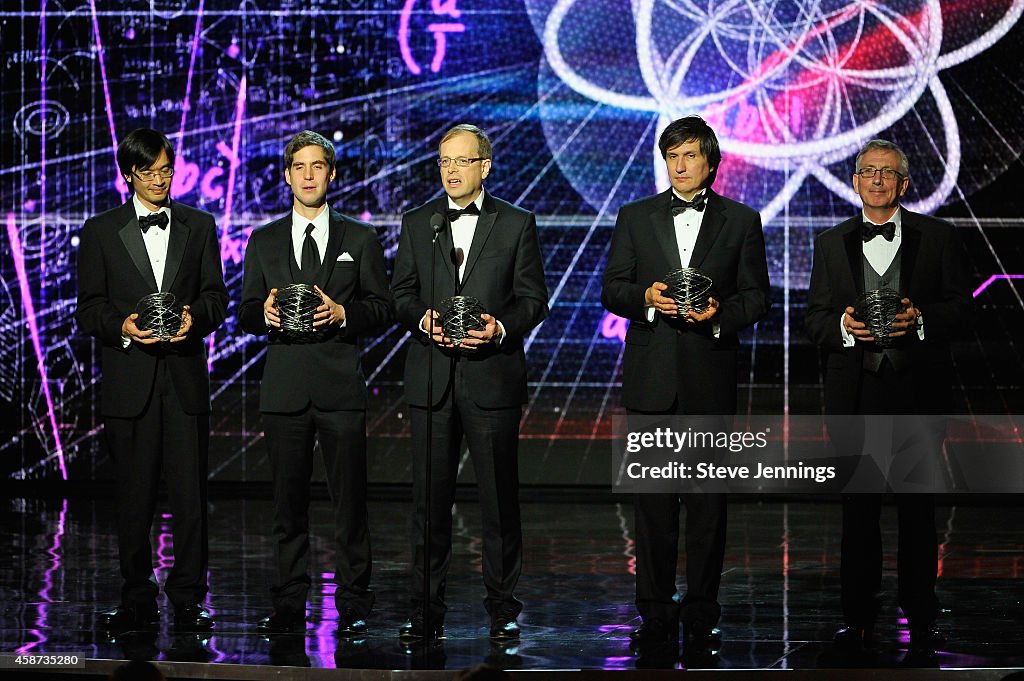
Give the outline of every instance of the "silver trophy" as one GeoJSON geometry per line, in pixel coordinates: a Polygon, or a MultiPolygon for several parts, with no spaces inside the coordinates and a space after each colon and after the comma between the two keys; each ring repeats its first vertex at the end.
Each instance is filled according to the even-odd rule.
{"type": "Polygon", "coordinates": [[[157,292],[145,296],[138,301],[135,308],[138,315],[135,323],[138,328],[143,331],[151,330],[153,337],[166,341],[172,339],[179,333],[183,320],[183,306],[178,303],[173,293],[167,292],[157,292]]]}
{"type": "Polygon", "coordinates": [[[473,330],[482,331],[486,326],[480,316],[486,312],[477,298],[469,296],[453,296],[442,301],[441,326],[446,337],[450,338],[456,345],[469,336],[468,331],[473,330]]]}
{"type": "Polygon", "coordinates": [[[281,328],[285,332],[292,335],[305,335],[312,334],[315,330],[313,324],[317,308],[323,304],[323,299],[311,284],[295,283],[279,289],[276,298],[276,305],[280,319],[281,328]]]}
{"type": "Polygon", "coordinates": [[[708,308],[712,285],[712,279],[702,271],[696,268],[682,268],[671,271],[665,276],[664,281],[668,287],[662,295],[671,298],[677,303],[679,315],[685,315],[691,310],[699,314],[704,313],[708,308]]]}
{"type": "Polygon", "coordinates": [[[854,318],[865,323],[877,345],[882,348],[891,347],[896,340],[889,337],[896,315],[904,311],[900,295],[897,291],[887,288],[882,288],[864,292],[857,300],[854,305],[855,311],[854,318]]]}

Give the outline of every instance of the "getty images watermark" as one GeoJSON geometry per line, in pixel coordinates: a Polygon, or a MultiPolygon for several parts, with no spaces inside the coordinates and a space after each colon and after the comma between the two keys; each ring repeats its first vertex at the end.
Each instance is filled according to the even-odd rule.
{"type": "Polygon", "coordinates": [[[613,420],[612,491],[627,493],[668,492],[800,493],[1011,493],[1024,491],[1024,416],[847,415],[831,416],[614,416],[613,420]]]}

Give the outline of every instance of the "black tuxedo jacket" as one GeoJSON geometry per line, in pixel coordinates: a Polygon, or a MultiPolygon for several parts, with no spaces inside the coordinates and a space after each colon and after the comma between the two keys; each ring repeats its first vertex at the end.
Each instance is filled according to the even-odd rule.
{"type": "Polygon", "coordinates": [[[390,320],[391,314],[383,252],[373,226],[346,216],[331,209],[328,242],[316,283],[335,302],[344,306],[346,317],[345,327],[333,327],[310,338],[311,342],[298,342],[278,330],[269,330],[264,319],[263,304],[272,288],[282,288],[293,283],[292,271],[295,266],[291,238],[292,213],[253,232],[246,247],[242,300],[239,311],[240,326],[250,334],[268,336],[267,358],[261,385],[260,408],[263,412],[287,413],[302,410],[311,403],[322,410],[365,409],[367,393],[356,336],[378,330],[390,320]]]}
{"type": "Polygon", "coordinates": [[[671,190],[627,204],[620,208],[603,278],[602,302],[607,310],[630,321],[625,341],[622,405],[629,410],[658,412],[670,409],[677,399],[684,413],[730,414],[735,410],[737,333],[765,316],[770,306],[770,289],[760,215],[749,207],[719,195],[709,189],[705,212],[688,266],[702,269],[713,280],[713,295],[721,305],[715,318],[721,331],[715,339],[711,321],[694,325],[656,313],[653,322],[646,321],[645,291],[654,281],[664,281],[667,272],[682,267],[670,208],[671,190]]]}
{"type": "Polygon", "coordinates": [[[458,351],[436,348],[420,328],[420,322],[427,308],[442,311],[443,299],[459,294],[478,298],[486,312],[503,324],[506,334],[499,344],[490,343],[459,357],[471,386],[479,387],[473,398],[479,406],[487,408],[511,407],[527,402],[526,364],[523,343],[524,336],[545,318],[548,311],[546,286],[534,214],[485,193],[482,208],[468,255],[461,289],[458,282],[458,269],[452,262],[453,243],[450,225],[446,225],[433,247],[430,219],[436,213],[444,214],[448,207],[446,194],[404,214],[394,269],[392,289],[398,319],[411,333],[405,368],[405,393],[408,403],[426,407],[427,365],[428,352],[433,352],[433,398],[436,405],[445,394],[451,375],[451,365],[458,351]],[[429,280],[433,248],[437,249],[434,259],[435,296],[429,300],[429,280]]]}
{"type": "MultiPolygon", "coordinates": [[[[901,245],[897,257],[901,258],[901,294],[910,299],[923,315],[925,338],[920,340],[915,330],[907,334],[898,342],[907,352],[918,401],[916,407],[923,412],[943,412],[950,408],[952,365],[948,341],[957,334],[971,328],[973,312],[972,282],[966,252],[952,225],[942,220],[911,212],[901,207],[901,245]]],[[[830,414],[856,414],[865,344],[856,343],[850,348],[843,348],[840,320],[846,306],[853,306],[864,289],[861,229],[863,218],[858,215],[820,234],[815,240],[805,325],[808,335],[825,352],[825,409],[830,414]]]]}
{"type": "Polygon", "coordinates": [[[210,411],[209,377],[204,339],[224,321],[228,301],[214,219],[210,214],[176,202],[171,203],[167,259],[160,289],[174,294],[178,303],[189,305],[194,324],[186,341],[145,345],[132,342],[127,348],[122,347],[121,326],[141,298],[158,290],[132,200],[123,205],[88,219],[82,229],[78,257],[78,294],[76,321],[83,332],[98,339],[101,344],[102,393],[101,408],[103,416],[132,418],[141,414],[154,380],[157,358],[163,355],[183,410],[191,415],[210,411]]]}

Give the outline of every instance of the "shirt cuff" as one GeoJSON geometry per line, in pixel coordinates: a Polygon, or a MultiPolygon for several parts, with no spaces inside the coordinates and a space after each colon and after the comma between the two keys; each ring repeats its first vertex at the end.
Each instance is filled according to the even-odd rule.
{"type": "Polygon", "coordinates": [[[654,307],[646,307],[645,312],[646,318],[649,323],[653,323],[655,318],[656,310],[654,307]]]}
{"type": "Polygon", "coordinates": [[[130,337],[124,336],[121,337],[122,349],[127,349],[130,345],[132,341],[130,337]]]}
{"type": "Polygon", "coordinates": [[[917,333],[919,340],[924,340],[925,336],[923,314],[919,314],[916,321],[917,323],[917,333]]]}
{"type": "Polygon", "coordinates": [[[843,347],[853,347],[855,344],[855,337],[846,330],[843,320],[845,312],[840,317],[840,329],[843,347]]]}

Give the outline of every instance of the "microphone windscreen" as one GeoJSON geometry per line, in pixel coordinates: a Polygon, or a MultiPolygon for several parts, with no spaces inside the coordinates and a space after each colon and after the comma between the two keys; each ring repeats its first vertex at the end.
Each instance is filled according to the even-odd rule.
{"type": "Polygon", "coordinates": [[[434,213],[431,218],[430,222],[432,230],[434,235],[438,235],[442,231],[444,224],[444,216],[440,213],[434,213]]]}

